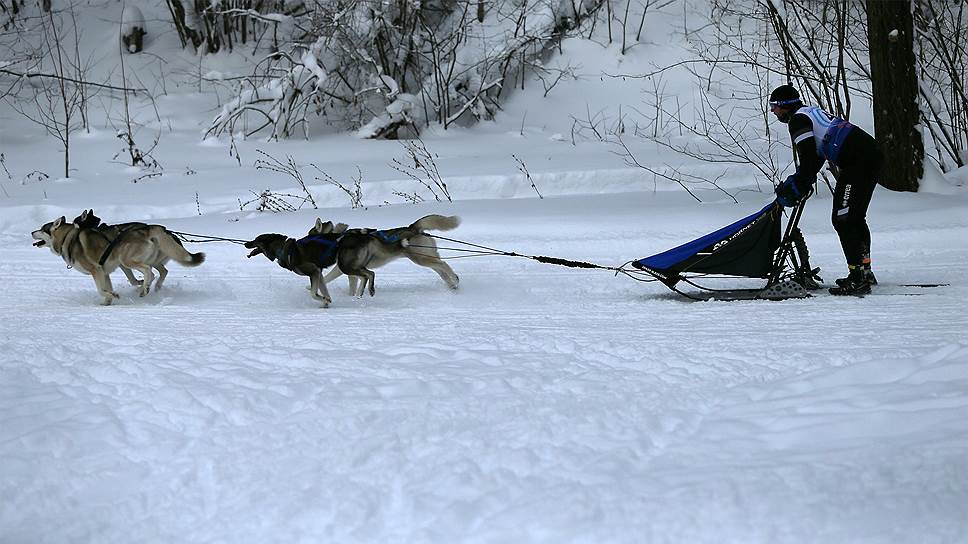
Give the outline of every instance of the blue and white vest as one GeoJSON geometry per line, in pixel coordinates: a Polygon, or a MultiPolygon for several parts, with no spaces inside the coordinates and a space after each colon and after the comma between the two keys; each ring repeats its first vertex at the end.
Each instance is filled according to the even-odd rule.
{"type": "MultiPolygon", "coordinates": [[[[815,106],[804,106],[796,111],[797,114],[804,114],[810,119],[813,126],[813,134],[818,155],[832,163],[837,164],[844,141],[849,133],[853,129],[853,125],[847,121],[836,117],[815,106]]],[[[804,135],[793,143],[795,144],[808,136],[804,135]]]]}

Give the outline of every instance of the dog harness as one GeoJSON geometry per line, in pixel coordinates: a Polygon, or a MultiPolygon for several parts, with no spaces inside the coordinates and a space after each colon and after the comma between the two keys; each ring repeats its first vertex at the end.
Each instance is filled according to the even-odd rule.
{"type": "Polygon", "coordinates": [[[382,242],[389,244],[399,243],[402,239],[402,236],[399,234],[393,234],[388,231],[379,230],[368,233],[382,242]]]}
{"type": "Polygon", "coordinates": [[[76,241],[77,243],[79,231],[75,229],[68,233],[61,242],[59,249],[57,245],[52,243],[54,250],[60,255],[67,265],[68,270],[73,268],[73,248],[76,241]]]}
{"type": "MultiPolygon", "coordinates": [[[[133,224],[125,228],[120,230],[117,236],[113,240],[109,240],[108,244],[101,256],[98,262],[99,266],[103,267],[114,248],[118,245],[126,233],[134,230],[147,227],[147,225],[133,224]]],[[[102,229],[89,229],[100,234],[107,239],[107,236],[103,234],[102,229]]]]}
{"type": "Polygon", "coordinates": [[[276,251],[275,257],[278,264],[285,269],[292,270],[290,262],[292,262],[290,258],[295,246],[294,239],[288,238],[276,251]]]}
{"type": "Polygon", "coordinates": [[[290,238],[280,247],[277,249],[275,257],[280,266],[292,271],[292,255],[298,247],[310,245],[322,246],[325,250],[317,256],[318,261],[315,263],[321,268],[325,268],[332,265],[335,261],[339,243],[343,236],[339,236],[335,238],[321,235],[311,235],[297,240],[290,238]]]}

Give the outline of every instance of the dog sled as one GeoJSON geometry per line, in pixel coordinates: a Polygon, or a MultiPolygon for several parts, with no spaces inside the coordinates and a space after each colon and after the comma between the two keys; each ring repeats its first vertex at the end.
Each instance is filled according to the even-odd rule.
{"type": "Polygon", "coordinates": [[[785,209],[775,201],[752,214],[711,233],[671,249],[630,263],[636,269],[662,283],[671,290],[685,297],[696,300],[778,300],[810,297],[810,291],[821,289],[820,269],[811,267],[806,243],[798,226],[806,199],[790,210],[785,228],[781,228],[785,209]],[[728,278],[753,278],[767,281],[761,288],[719,289],[711,286],[711,281],[728,278]]]}
{"type": "MultiPolygon", "coordinates": [[[[425,232],[429,229],[449,230],[457,226],[459,218],[428,215],[407,227],[382,231],[371,229],[344,229],[334,233],[332,223],[319,220],[308,236],[299,240],[270,232],[249,240],[171,231],[160,226],[132,223],[131,229],[104,225],[88,210],[67,227],[79,231],[96,231],[93,236],[107,249],[95,252],[100,259],[83,268],[91,275],[95,262],[102,268],[115,245],[111,238],[121,239],[125,232],[158,227],[171,237],[170,247],[179,250],[164,256],[190,266],[201,264],[205,255],[187,253],[181,242],[231,242],[253,250],[248,257],[261,253],[284,268],[310,278],[312,297],[327,304],[331,301],[325,286],[327,281],[345,273],[367,277],[371,297],[374,293],[372,272],[352,264],[353,255],[364,257],[371,267],[379,266],[398,256],[406,256],[414,263],[434,269],[452,290],[457,287],[458,277],[444,261],[466,257],[499,256],[526,258],[545,264],[576,268],[605,270],[643,282],[660,282],[674,292],[693,300],[777,300],[806,298],[822,287],[821,269],[810,266],[808,250],[799,226],[806,200],[787,210],[775,201],[746,217],[706,235],[663,252],[614,267],[557,257],[516,253],[425,232]],[[765,280],[763,285],[753,288],[714,288],[712,281],[730,278],[765,280]],[[436,240],[451,242],[463,247],[438,247],[436,240]],[[447,257],[439,255],[438,250],[463,254],[447,257]],[[322,273],[324,268],[332,268],[324,279],[322,273]],[[361,251],[374,244],[379,247],[361,251]]],[[[54,243],[53,229],[65,226],[66,218],[62,217],[31,233],[36,246],[50,245],[57,254],[62,243],[54,243]]],[[[117,296],[111,289],[110,278],[94,276],[107,304],[117,296]]],[[[945,283],[906,283],[887,287],[902,288],[943,287],[945,283]]],[[[129,276],[129,282],[140,287],[144,297],[152,276],[145,272],[145,281],[129,276]]],[[[896,289],[876,294],[913,296],[924,293],[896,289]]],[[[355,289],[351,280],[351,290],[362,297],[363,288],[355,289]]],[[[72,252],[68,250],[64,257],[70,265],[72,252]]],[[[156,287],[160,285],[166,272],[163,268],[156,287]]]]}

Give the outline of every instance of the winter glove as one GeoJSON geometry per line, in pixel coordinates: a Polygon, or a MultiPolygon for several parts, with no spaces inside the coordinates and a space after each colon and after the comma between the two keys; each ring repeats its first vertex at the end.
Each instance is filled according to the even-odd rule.
{"type": "Polygon", "coordinates": [[[791,207],[795,206],[809,193],[812,183],[798,182],[795,176],[791,175],[776,188],[777,202],[786,207],[791,207]]]}

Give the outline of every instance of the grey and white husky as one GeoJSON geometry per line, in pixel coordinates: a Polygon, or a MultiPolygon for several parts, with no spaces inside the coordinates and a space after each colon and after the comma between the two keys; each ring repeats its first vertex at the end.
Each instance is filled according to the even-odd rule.
{"type": "MultiPolygon", "coordinates": [[[[78,216],[74,218],[73,224],[81,228],[95,228],[101,231],[111,240],[116,239],[118,235],[130,229],[149,226],[145,223],[139,222],[131,222],[115,224],[107,224],[102,222],[101,219],[94,214],[93,209],[89,210],[85,210],[78,216]]],[[[131,269],[122,264],[119,268],[121,269],[130,284],[140,288],[143,284],[143,280],[138,280],[134,275],[131,269]]],[[[162,266],[159,270],[159,279],[156,283],[156,289],[160,287],[164,280],[164,278],[167,274],[167,270],[162,266]]]]}
{"type": "Polygon", "coordinates": [[[350,294],[361,296],[368,284],[372,296],[373,288],[373,274],[370,269],[378,268],[400,257],[405,257],[415,264],[433,269],[450,288],[456,290],[459,282],[459,277],[447,263],[440,258],[434,238],[426,235],[426,231],[436,230],[441,231],[451,230],[460,225],[459,216],[445,216],[430,214],[407,226],[385,230],[369,229],[349,229],[345,223],[334,224],[330,221],[324,222],[318,218],[314,227],[309,231],[310,235],[333,233],[355,234],[365,236],[365,241],[350,259],[340,261],[323,279],[324,283],[328,283],[345,273],[348,277],[350,294]],[[357,288],[357,280],[360,276],[364,278],[363,285],[357,288]],[[348,272],[365,270],[364,274],[348,272]]]}
{"type": "Polygon", "coordinates": [[[140,296],[147,295],[154,279],[153,268],[159,271],[158,281],[155,285],[156,289],[160,287],[167,273],[164,264],[172,259],[186,266],[198,266],[204,261],[204,253],[189,253],[174,236],[163,226],[138,223],[102,226],[91,210],[89,217],[83,213],[73,222],[67,222],[64,216],[47,223],[31,233],[37,247],[47,247],[55,254],[61,257],[68,266],[93,277],[99,293],[103,298],[102,304],[109,305],[118,295],[113,290],[109,274],[121,266],[141,272],[143,280],[139,282],[131,275],[128,280],[140,286],[140,296]]]}

